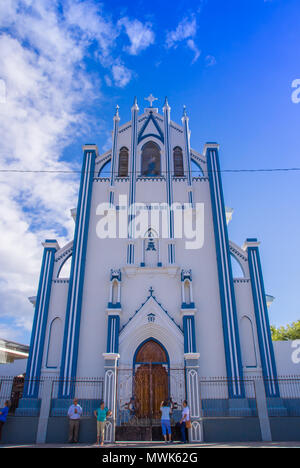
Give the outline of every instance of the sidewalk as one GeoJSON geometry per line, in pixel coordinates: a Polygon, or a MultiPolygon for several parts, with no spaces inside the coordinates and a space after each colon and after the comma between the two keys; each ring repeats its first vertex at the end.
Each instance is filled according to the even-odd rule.
{"type": "Polygon", "coordinates": [[[35,444],[13,445],[9,444],[0,445],[0,448],[76,448],[95,448],[99,450],[103,449],[128,449],[147,448],[152,449],[156,448],[169,450],[170,451],[174,448],[184,450],[188,449],[217,448],[300,448],[300,441],[278,442],[250,442],[236,443],[232,442],[228,443],[202,443],[180,444],[176,443],[170,444],[165,444],[162,442],[136,442],[118,442],[114,444],[106,444],[102,447],[96,446],[92,444],[80,444],[82,443],[74,444],[35,444]]]}

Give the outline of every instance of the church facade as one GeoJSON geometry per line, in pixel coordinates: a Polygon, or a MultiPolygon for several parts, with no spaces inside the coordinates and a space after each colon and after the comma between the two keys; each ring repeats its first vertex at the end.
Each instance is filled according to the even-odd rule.
{"type": "Polygon", "coordinates": [[[150,105],[140,112],[136,98],[131,110],[131,120],[121,125],[118,107],[113,120],[112,149],[101,155],[95,145],[85,145],[77,209],[72,211],[75,222],[75,238],[61,248],[55,239],[45,240],[39,284],[35,304],[35,312],[24,394],[26,398],[38,398],[40,377],[51,376],[59,381],[57,399],[71,399],[74,395],[73,381],[83,378],[103,378],[106,403],[117,409],[134,397],[142,417],[163,399],[170,397],[180,405],[183,399],[188,399],[195,428],[200,417],[199,379],[227,378],[228,397],[234,407],[247,408],[247,396],[244,381],[254,377],[264,377],[267,398],[278,397],[277,371],[270,331],[258,239],[249,237],[241,248],[229,239],[227,225],[231,215],[224,202],[218,144],[208,142],[201,153],[191,148],[189,120],[185,107],[180,125],[171,120],[171,109],[166,98],[161,113],[153,104],[153,98],[150,94],[150,105]],[[232,265],[238,261],[240,273],[236,278],[232,265]],[[150,389],[154,403],[142,388],[150,389]],[[65,277],[64,270],[69,261],[70,271],[65,277]]]}

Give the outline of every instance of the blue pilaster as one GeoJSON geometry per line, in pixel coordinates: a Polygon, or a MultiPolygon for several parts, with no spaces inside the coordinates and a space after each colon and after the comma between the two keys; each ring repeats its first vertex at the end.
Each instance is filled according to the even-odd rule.
{"type": "Polygon", "coordinates": [[[113,315],[113,312],[112,315],[108,315],[108,325],[107,344],[107,348],[106,352],[109,353],[118,353],[119,347],[119,337],[120,319],[119,315],[113,315]]]}
{"type": "Polygon", "coordinates": [[[208,143],[205,148],[206,152],[210,189],[216,249],[219,284],[221,309],[224,339],[226,365],[229,382],[229,398],[243,398],[245,393],[242,381],[243,375],[240,342],[239,338],[235,297],[232,270],[231,266],[229,244],[221,178],[218,153],[218,145],[213,143],[208,143]]]}
{"type": "Polygon", "coordinates": [[[277,378],[277,372],[274,352],[270,329],[264,284],[261,265],[257,239],[247,239],[244,246],[247,249],[252,292],[259,346],[263,376],[265,381],[266,397],[279,397],[279,390],[277,378]]]}
{"type": "Polygon", "coordinates": [[[119,123],[120,119],[119,114],[119,106],[117,106],[115,115],[113,120],[114,120],[113,138],[112,145],[111,169],[110,180],[109,202],[113,205],[114,203],[114,192],[113,188],[116,175],[116,169],[117,153],[118,141],[119,123]]]}
{"type": "Polygon", "coordinates": [[[195,353],[196,351],[195,325],[194,316],[192,315],[185,315],[183,318],[184,341],[184,353],[195,353]]]}
{"type": "Polygon", "coordinates": [[[190,141],[189,119],[187,115],[186,109],[185,105],[184,108],[182,122],[184,131],[185,151],[186,160],[187,172],[188,196],[188,203],[193,204],[192,180],[191,156],[190,141]]]}
{"type": "Polygon", "coordinates": [[[29,355],[26,372],[26,379],[23,394],[24,398],[37,398],[38,396],[39,383],[44,349],[45,337],[48,315],[49,305],[51,293],[52,279],[55,256],[58,246],[56,240],[46,240],[43,245],[44,247],[43,257],[38,289],[34,318],[29,355]]]}
{"type": "Polygon", "coordinates": [[[70,381],[76,377],[80,324],[82,302],[82,295],[84,282],[85,264],[91,201],[93,177],[94,175],[95,159],[97,154],[97,147],[94,145],[86,145],[84,148],[84,154],[78,202],[73,250],[66,315],[60,375],[61,384],[60,389],[60,396],[65,397],[72,397],[70,381]]]}
{"type": "MultiPolygon", "coordinates": [[[[131,110],[132,115],[131,122],[132,129],[131,130],[131,140],[130,163],[130,173],[129,196],[129,226],[128,239],[134,239],[135,234],[134,223],[135,213],[130,208],[134,206],[136,195],[136,158],[138,135],[137,133],[138,115],[139,108],[137,104],[137,100],[135,96],[133,108],[131,110]]],[[[134,244],[129,242],[127,248],[127,264],[134,264],[134,244]]]]}
{"type": "MultiPolygon", "coordinates": [[[[166,169],[166,183],[167,201],[169,209],[168,227],[169,235],[169,239],[174,239],[174,214],[171,208],[173,201],[172,173],[171,168],[172,168],[171,159],[171,153],[170,130],[170,111],[171,109],[168,103],[167,97],[166,96],[163,109],[164,115],[164,133],[165,147],[166,169]]],[[[175,245],[171,242],[168,246],[168,262],[171,264],[175,263],[175,245]]]]}

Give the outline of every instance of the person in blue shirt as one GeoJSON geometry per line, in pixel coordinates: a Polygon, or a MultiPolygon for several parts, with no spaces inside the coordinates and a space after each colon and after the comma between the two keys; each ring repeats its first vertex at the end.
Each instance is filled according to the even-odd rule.
{"type": "Polygon", "coordinates": [[[168,443],[167,436],[168,434],[170,444],[172,442],[171,437],[171,435],[170,414],[172,413],[171,407],[168,400],[164,400],[166,401],[161,402],[160,408],[161,414],[161,425],[165,443],[168,443]]]}
{"type": "Polygon", "coordinates": [[[78,403],[78,401],[76,398],[73,400],[73,404],[69,407],[68,413],[69,423],[69,437],[68,439],[69,443],[78,443],[78,439],[79,429],[80,419],[82,415],[83,411],[81,407],[78,403]]]}
{"type": "Polygon", "coordinates": [[[100,402],[100,407],[95,410],[94,414],[97,419],[97,440],[96,445],[100,444],[102,447],[104,444],[105,428],[107,417],[111,417],[112,413],[105,405],[104,401],[102,399],[100,402]]]}
{"type": "Polygon", "coordinates": [[[10,402],[7,400],[4,405],[6,405],[1,409],[0,410],[0,441],[2,437],[2,430],[4,423],[5,425],[6,420],[9,410],[10,402]]]}

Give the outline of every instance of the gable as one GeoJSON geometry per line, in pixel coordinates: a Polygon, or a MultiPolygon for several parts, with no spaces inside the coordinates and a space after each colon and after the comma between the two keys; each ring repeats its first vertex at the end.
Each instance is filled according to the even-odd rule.
{"type": "Polygon", "coordinates": [[[149,116],[143,125],[139,132],[138,137],[138,143],[144,139],[148,137],[152,137],[157,138],[163,143],[164,143],[164,138],[163,133],[159,125],[154,117],[152,113],[150,113],[149,116]]]}

